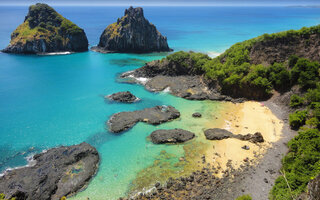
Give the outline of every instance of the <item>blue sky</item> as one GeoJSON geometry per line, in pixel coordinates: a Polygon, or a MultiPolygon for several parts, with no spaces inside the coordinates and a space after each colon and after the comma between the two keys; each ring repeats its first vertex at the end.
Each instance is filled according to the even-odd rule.
{"type": "Polygon", "coordinates": [[[33,4],[39,2],[47,3],[51,5],[80,5],[84,6],[93,5],[103,5],[126,6],[130,5],[137,6],[320,6],[320,0],[0,0],[0,5],[28,5],[33,4]]]}

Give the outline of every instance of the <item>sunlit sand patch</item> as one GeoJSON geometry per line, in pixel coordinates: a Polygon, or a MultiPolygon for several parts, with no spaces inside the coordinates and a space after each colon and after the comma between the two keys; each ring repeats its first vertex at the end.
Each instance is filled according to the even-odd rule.
{"type": "Polygon", "coordinates": [[[224,112],[218,127],[207,124],[207,128],[223,128],[228,130],[235,134],[244,134],[260,132],[263,135],[265,142],[261,144],[257,144],[232,138],[218,141],[211,141],[211,146],[206,153],[206,157],[211,161],[212,166],[220,166],[222,170],[226,170],[228,161],[231,160],[233,168],[237,169],[242,165],[252,159],[257,161],[261,158],[268,148],[271,148],[273,143],[277,141],[281,138],[283,124],[269,109],[259,102],[247,102],[239,104],[226,103],[230,104],[227,110],[223,111],[224,112]],[[250,148],[247,150],[243,148],[245,146],[250,148]]]}

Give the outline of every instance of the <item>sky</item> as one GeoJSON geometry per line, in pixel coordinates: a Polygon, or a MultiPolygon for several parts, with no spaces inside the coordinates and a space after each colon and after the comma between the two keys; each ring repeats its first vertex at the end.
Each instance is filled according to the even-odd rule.
{"type": "Polygon", "coordinates": [[[130,5],[135,6],[320,6],[320,0],[0,0],[0,5],[28,5],[33,4],[39,2],[43,3],[47,3],[51,5],[66,5],[93,6],[103,5],[108,6],[126,6],[130,5]]]}

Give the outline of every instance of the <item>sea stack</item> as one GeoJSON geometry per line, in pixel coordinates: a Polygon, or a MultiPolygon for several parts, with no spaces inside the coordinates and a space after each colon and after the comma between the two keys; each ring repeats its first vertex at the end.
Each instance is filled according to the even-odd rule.
{"type": "Polygon", "coordinates": [[[51,7],[46,4],[38,3],[29,7],[29,11],[23,23],[17,27],[17,28],[11,35],[11,40],[9,45],[2,51],[7,53],[28,54],[40,54],[60,52],[82,52],[88,50],[88,40],[84,31],[76,25],[58,13],[51,7]]]}
{"type": "Polygon", "coordinates": [[[125,15],[114,23],[109,25],[103,32],[100,38],[99,45],[91,49],[102,53],[111,53],[115,52],[124,53],[140,53],[161,52],[172,51],[169,47],[167,42],[167,38],[161,35],[154,25],[149,22],[144,16],[143,9],[140,7],[135,8],[131,7],[125,10],[125,15]]]}

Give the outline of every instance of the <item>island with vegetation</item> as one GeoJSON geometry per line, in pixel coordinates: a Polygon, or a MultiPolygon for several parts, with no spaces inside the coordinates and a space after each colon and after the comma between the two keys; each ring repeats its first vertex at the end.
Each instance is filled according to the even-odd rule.
{"type": "Polygon", "coordinates": [[[127,53],[142,53],[159,52],[163,52],[172,51],[169,47],[167,42],[167,38],[162,35],[156,28],[155,25],[151,24],[144,16],[143,10],[141,7],[135,8],[131,7],[125,10],[125,15],[121,18],[118,19],[116,23],[111,24],[105,29],[100,37],[100,40],[98,46],[92,48],[92,50],[104,53],[118,52],[127,53]]]}
{"type": "Polygon", "coordinates": [[[82,52],[88,50],[88,40],[83,29],[82,29],[75,24],[58,13],[51,7],[46,4],[38,3],[29,7],[29,11],[23,23],[17,27],[17,28],[11,35],[11,40],[9,45],[2,51],[7,53],[26,54],[43,54],[48,53],[71,52],[82,52]]]}

